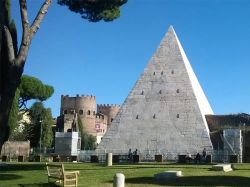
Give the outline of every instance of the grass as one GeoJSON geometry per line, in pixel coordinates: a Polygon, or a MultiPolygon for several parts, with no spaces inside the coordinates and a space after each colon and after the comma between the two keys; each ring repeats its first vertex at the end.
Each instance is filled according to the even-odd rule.
{"type": "MultiPolygon", "coordinates": [[[[159,163],[161,164],[152,163],[144,164],[146,163],[122,165],[115,165],[111,167],[107,167],[103,164],[85,163],[65,163],[66,170],[80,170],[79,183],[79,187],[112,187],[113,176],[117,173],[120,172],[125,175],[126,187],[149,187],[172,186],[250,186],[250,164],[236,164],[236,168],[234,171],[225,173],[223,172],[211,170],[211,165],[205,165],[185,164],[187,165],[159,163]],[[180,178],[174,179],[161,183],[157,183],[154,179],[154,174],[165,171],[167,170],[181,170],[184,176],[180,178]]],[[[11,162],[7,163],[0,163],[0,187],[50,187],[47,183],[47,175],[44,163],[18,163],[11,162]]]]}

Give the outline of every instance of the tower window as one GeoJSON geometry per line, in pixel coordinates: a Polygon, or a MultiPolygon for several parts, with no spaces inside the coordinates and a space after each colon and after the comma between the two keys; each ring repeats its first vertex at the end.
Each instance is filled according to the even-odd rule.
{"type": "Polygon", "coordinates": [[[180,90],[178,89],[175,91],[178,93],[180,93],[180,90]]]}
{"type": "Polygon", "coordinates": [[[155,72],[153,72],[153,75],[155,75],[155,72]]]}
{"type": "Polygon", "coordinates": [[[171,74],[174,74],[174,70],[173,71],[172,69],[171,74]]]}
{"type": "Polygon", "coordinates": [[[136,115],[136,119],[139,119],[139,115],[136,115]]]}
{"type": "Polygon", "coordinates": [[[181,115],[177,114],[176,117],[179,118],[180,116],[181,115]]]}
{"type": "Polygon", "coordinates": [[[159,94],[162,94],[162,91],[160,89],[159,94]]]}
{"type": "Polygon", "coordinates": [[[62,113],[67,114],[67,110],[63,110],[65,111],[62,113]]]}
{"type": "Polygon", "coordinates": [[[154,120],[156,118],[156,114],[154,114],[153,117],[154,120]]]}
{"type": "Polygon", "coordinates": [[[113,118],[111,118],[111,123],[113,120],[113,118]]]}
{"type": "Polygon", "coordinates": [[[141,95],[144,95],[144,91],[142,89],[141,95]]]}
{"type": "Polygon", "coordinates": [[[163,71],[162,70],[161,75],[163,75],[163,71]]]}
{"type": "Polygon", "coordinates": [[[91,115],[89,114],[91,113],[89,109],[87,112],[87,115],[91,115]]]}

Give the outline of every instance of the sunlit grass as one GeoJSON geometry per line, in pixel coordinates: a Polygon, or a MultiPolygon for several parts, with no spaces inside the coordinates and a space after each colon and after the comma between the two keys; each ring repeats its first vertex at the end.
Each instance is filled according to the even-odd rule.
{"type": "MultiPolygon", "coordinates": [[[[218,171],[211,171],[211,165],[200,165],[190,164],[184,165],[163,163],[161,164],[149,163],[115,165],[107,168],[104,164],[84,163],[65,163],[66,170],[80,170],[79,182],[79,186],[94,187],[112,187],[113,176],[117,173],[120,172],[124,174],[126,179],[126,187],[137,187],[176,186],[250,186],[250,164],[236,164],[236,170],[226,173],[218,171]],[[160,183],[155,181],[153,175],[168,170],[181,170],[183,174],[183,177],[167,181],[160,183]]],[[[0,163],[0,186],[7,187],[28,187],[35,186],[44,187],[49,186],[47,183],[47,174],[45,166],[45,163],[11,163],[0,163]]]]}

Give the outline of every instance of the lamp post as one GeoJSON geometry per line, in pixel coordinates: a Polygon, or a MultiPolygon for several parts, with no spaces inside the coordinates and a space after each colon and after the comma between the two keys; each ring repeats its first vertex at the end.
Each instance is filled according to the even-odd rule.
{"type": "Polygon", "coordinates": [[[41,155],[42,143],[42,120],[41,119],[39,120],[40,126],[40,142],[39,140],[40,148],[40,153],[41,155]]]}

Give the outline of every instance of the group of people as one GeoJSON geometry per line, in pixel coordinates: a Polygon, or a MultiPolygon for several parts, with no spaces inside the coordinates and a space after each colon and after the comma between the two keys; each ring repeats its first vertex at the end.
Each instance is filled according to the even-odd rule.
{"type": "Polygon", "coordinates": [[[132,152],[131,148],[130,150],[129,148],[128,157],[129,161],[133,161],[133,155],[137,155],[138,150],[136,148],[136,150],[132,152]]]}
{"type": "MultiPolygon", "coordinates": [[[[198,152],[195,157],[194,159],[196,163],[200,163],[203,159],[205,162],[207,154],[206,148],[204,148],[202,152],[202,155],[198,152]]],[[[191,159],[192,161],[193,159],[190,153],[189,152],[186,156],[186,161],[190,163],[191,159]]]]}

